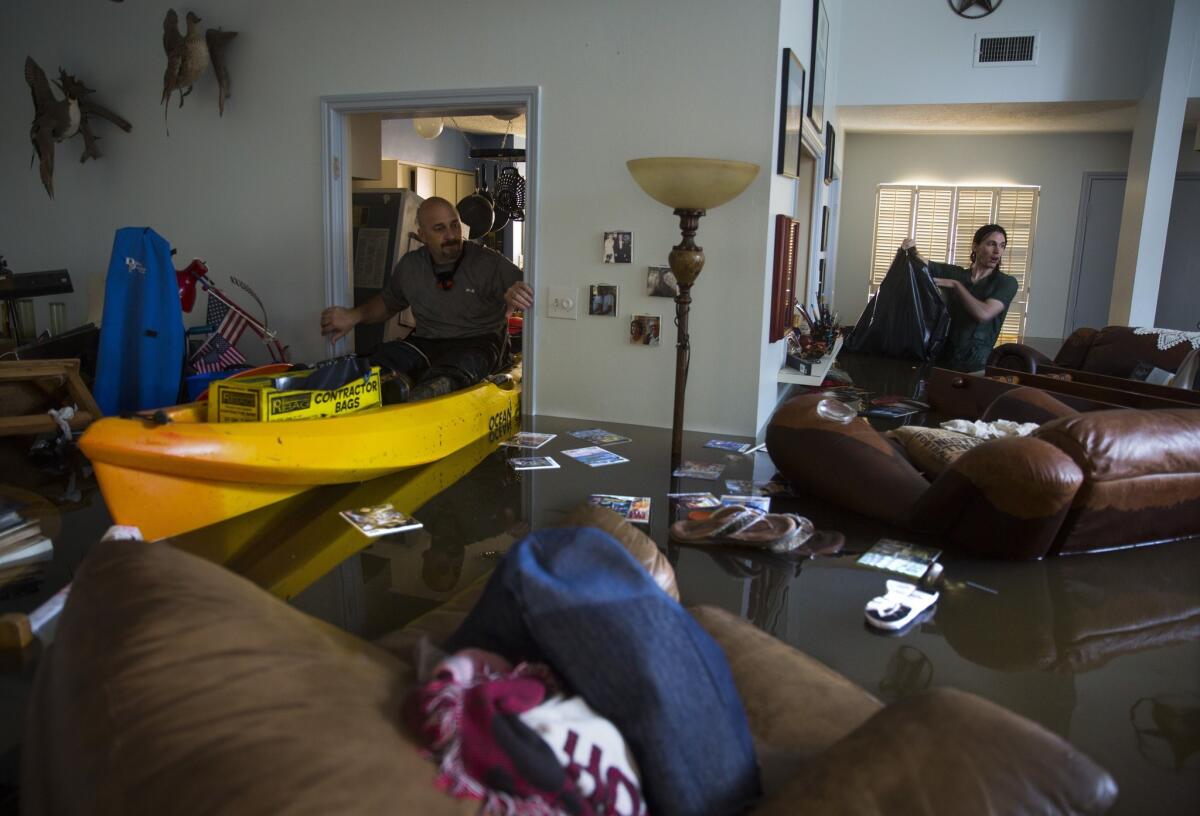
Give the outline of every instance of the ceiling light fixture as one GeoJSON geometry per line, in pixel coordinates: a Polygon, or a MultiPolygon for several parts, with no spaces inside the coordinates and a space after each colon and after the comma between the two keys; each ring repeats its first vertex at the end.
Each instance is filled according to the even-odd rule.
{"type": "Polygon", "coordinates": [[[420,137],[427,140],[434,140],[442,133],[444,126],[444,120],[440,117],[434,118],[417,118],[413,119],[414,128],[420,137]]]}

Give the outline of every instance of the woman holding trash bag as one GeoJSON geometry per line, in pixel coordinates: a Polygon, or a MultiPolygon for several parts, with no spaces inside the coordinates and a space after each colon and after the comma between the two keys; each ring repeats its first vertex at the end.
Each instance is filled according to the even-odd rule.
{"type": "Polygon", "coordinates": [[[1007,244],[1007,234],[1004,228],[993,223],[979,228],[973,236],[970,268],[924,260],[916,251],[914,238],[904,239],[900,248],[905,251],[912,249],[918,260],[927,265],[937,285],[949,290],[948,304],[951,322],[946,341],[938,361],[966,371],[981,370],[1001,331],[1009,306],[1019,287],[1015,278],[1000,271],[1000,263],[1007,244]]]}

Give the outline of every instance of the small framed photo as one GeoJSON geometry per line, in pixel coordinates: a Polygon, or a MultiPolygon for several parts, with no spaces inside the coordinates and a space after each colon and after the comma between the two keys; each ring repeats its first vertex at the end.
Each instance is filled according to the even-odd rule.
{"type": "Polygon", "coordinates": [[[829,233],[830,209],[827,205],[823,205],[820,238],[820,251],[825,252],[827,248],[829,233]]]}
{"type": "Polygon", "coordinates": [[[590,290],[588,310],[588,315],[617,317],[617,301],[618,287],[614,285],[599,284],[590,286],[590,290]]]}
{"type": "Polygon", "coordinates": [[[660,328],[661,320],[660,316],[640,315],[633,315],[630,326],[630,344],[656,346],[660,344],[660,328]]]}
{"type": "Polygon", "coordinates": [[[678,284],[669,266],[649,266],[647,273],[646,293],[650,296],[675,298],[679,293],[678,284]]]}
{"type": "Polygon", "coordinates": [[[610,231],[604,233],[603,248],[603,257],[604,263],[614,263],[629,264],[632,260],[632,233],[625,231],[610,231]]]}

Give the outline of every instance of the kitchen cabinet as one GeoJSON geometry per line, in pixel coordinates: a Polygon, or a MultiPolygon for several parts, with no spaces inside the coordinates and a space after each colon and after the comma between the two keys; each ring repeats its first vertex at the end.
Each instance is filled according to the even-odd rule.
{"type": "Polygon", "coordinates": [[[411,185],[412,166],[399,161],[385,159],[380,162],[379,174],[375,179],[367,180],[354,178],[353,191],[409,189],[411,185]]]}
{"type": "Polygon", "coordinates": [[[380,179],[380,161],[382,146],[382,136],[381,113],[365,113],[348,115],[350,135],[350,173],[352,178],[373,179],[380,179]]]}
{"type": "Polygon", "coordinates": [[[435,178],[435,195],[452,202],[457,202],[457,172],[449,170],[443,170],[439,169],[434,172],[435,178]]]}
{"type": "Polygon", "coordinates": [[[472,174],[460,173],[457,177],[456,191],[454,200],[456,203],[475,191],[475,178],[472,174]]]}
{"type": "Polygon", "coordinates": [[[435,195],[435,168],[420,166],[415,167],[415,192],[424,199],[435,195]]]}

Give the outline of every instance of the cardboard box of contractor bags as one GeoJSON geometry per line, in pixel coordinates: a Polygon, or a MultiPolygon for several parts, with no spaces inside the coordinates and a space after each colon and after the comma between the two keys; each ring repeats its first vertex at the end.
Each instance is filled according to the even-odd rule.
{"type": "Polygon", "coordinates": [[[337,388],[326,390],[305,390],[295,386],[313,371],[288,371],[286,391],[276,386],[285,379],[272,376],[250,377],[243,379],[214,381],[210,386],[208,418],[210,422],[278,421],[330,417],[354,412],[381,405],[380,367],[372,367],[368,375],[356,378],[337,388]]]}

